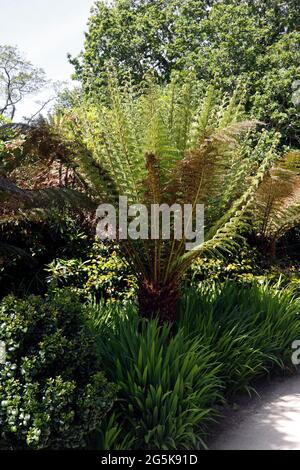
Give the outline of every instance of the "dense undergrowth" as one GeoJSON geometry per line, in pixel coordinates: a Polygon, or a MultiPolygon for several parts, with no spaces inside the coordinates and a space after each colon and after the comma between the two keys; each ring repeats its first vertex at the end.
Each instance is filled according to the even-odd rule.
{"type": "MultiPolygon", "coordinates": [[[[256,379],[276,374],[291,374],[295,369],[291,360],[293,342],[300,338],[299,272],[295,255],[293,265],[288,257],[270,264],[246,243],[239,252],[220,259],[207,257],[196,262],[186,277],[183,296],[178,305],[177,321],[173,328],[139,318],[136,302],[136,280],[128,265],[123,262],[116,247],[92,242],[87,229],[81,231],[77,221],[70,218],[61,226],[54,220],[43,233],[37,226],[38,239],[34,234],[34,227],[25,233],[33,257],[36,261],[40,278],[38,285],[26,279],[26,260],[12,252],[14,263],[3,265],[2,276],[4,290],[15,292],[18,297],[5,297],[0,304],[1,340],[8,344],[7,363],[0,368],[1,392],[1,446],[5,448],[45,448],[152,449],[193,449],[204,448],[212,423],[218,420],[219,407],[238,393],[254,393],[256,379]],[[52,252],[46,247],[50,234],[54,243],[52,252]],[[32,292],[41,293],[42,297],[27,297],[32,292]],[[46,242],[40,244],[42,232],[46,242]]],[[[20,236],[25,234],[20,226],[20,236]]]]}
{"type": "Polygon", "coordinates": [[[299,299],[287,289],[256,284],[239,286],[230,284],[208,284],[188,292],[184,296],[179,307],[177,324],[173,332],[167,327],[160,328],[155,321],[139,320],[134,306],[111,305],[92,307],[92,324],[97,333],[99,350],[102,357],[105,371],[110,379],[119,385],[119,391],[113,414],[107,424],[98,443],[101,448],[128,448],[129,442],[131,448],[162,449],[192,449],[203,448],[210,423],[215,420],[218,406],[239,392],[253,393],[256,379],[276,373],[292,373],[295,369],[291,361],[293,341],[300,337],[299,299]]]}
{"type": "Polygon", "coordinates": [[[91,435],[99,426],[102,419],[110,409],[114,400],[116,387],[107,381],[103,373],[101,362],[96,352],[95,338],[86,324],[83,308],[77,298],[69,291],[65,290],[45,298],[34,295],[22,300],[12,296],[5,297],[0,304],[0,339],[5,343],[6,355],[4,364],[0,366],[0,425],[2,446],[9,449],[44,448],[82,448],[87,446],[91,435]]]}
{"type": "Polygon", "coordinates": [[[218,419],[221,405],[230,400],[238,393],[253,393],[257,379],[275,374],[291,374],[296,370],[292,362],[292,343],[300,337],[300,300],[293,290],[264,283],[224,283],[205,282],[186,290],[178,306],[177,321],[173,328],[166,325],[162,327],[154,320],[139,319],[135,302],[122,301],[81,303],[80,295],[69,288],[50,293],[45,298],[33,296],[23,300],[9,295],[0,303],[1,339],[7,346],[6,364],[0,368],[1,400],[0,412],[2,448],[60,448],[137,449],[203,449],[212,424],[218,419]]]}

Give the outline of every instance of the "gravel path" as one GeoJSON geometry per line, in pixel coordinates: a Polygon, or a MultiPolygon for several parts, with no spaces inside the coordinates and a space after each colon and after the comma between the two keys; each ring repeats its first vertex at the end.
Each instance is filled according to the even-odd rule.
{"type": "Polygon", "coordinates": [[[300,450],[300,374],[280,381],[276,381],[263,390],[259,392],[261,398],[257,397],[235,407],[237,411],[230,410],[227,416],[221,424],[218,436],[208,447],[212,450],[300,450]]]}

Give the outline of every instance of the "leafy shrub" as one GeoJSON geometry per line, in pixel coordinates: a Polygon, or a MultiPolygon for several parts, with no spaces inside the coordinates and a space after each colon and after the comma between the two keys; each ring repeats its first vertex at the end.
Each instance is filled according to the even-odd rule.
{"type": "Polygon", "coordinates": [[[85,216],[81,213],[69,210],[59,211],[53,207],[46,215],[42,211],[32,212],[30,220],[24,215],[16,214],[10,214],[6,221],[0,220],[0,272],[1,294],[7,295],[12,292],[22,295],[28,292],[36,294],[44,294],[47,290],[45,265],[51,262],[55,257],[76,257],[89,248],[89,227],[87,222],[84,222],[85,216]]]}
{"type": "Polygon", "coordinates": [[[229,253],[226,257],[218,258],[214,256],[207,256],[199,258],[193,264],[189,274],[189,279],[193,283],[198,283],[204,280],[223,282],[229,280],[234,280],[238,282],[253,281],[255,277],[264,274],[263,266],[256,250],[248,246],[245,242],[240,248],[239,253],[229,253]]]}
{"type": "Polygon", "coordinates": [[[129,300],[134,297],[136,289],[136,280],[129,267],[119,255],[117,247],[112,246],[107,246],[99,242],[95,242],[87,256],[87,259],[76,258],[70,259],[57,259],[47,266],[48,276],[48,281],[52,287],[54,286],[58,287],[67,286],[71,287],[83,296],[95,298],[98,302],[101,299],[122,300],[129,300]]]}
{"type": "Polygon", "coordinates": [[[204,347],[198,338],[188,340],[181,330],[170,338],[170,326],[159,327],[156,321],[139,320],[133,306],[127,306],[127,317],[123,312],[119,314],[121,307],[116,305],[107,308],[115,310],[115,320],[103,309],[103,324],[101,320],[101,312],[96,314],[96,326],[100,333],[98,345],[109,377],[116,382],[120,388],[117,403],[115,409],[118,425],[115,420],[109,423],[109,428],[106,432],[104,442],[113,441],[114,448],[119,447],[118,442],[126,436],[132,447],[138,449],[189,449],[201,446],[205,426],[212,416],[212,407],[219,395],[220,389],[215,362],[215,354],[204,347]],[[123,435],[119,432],[123,428],[123,435]]]}
{"type": "MultiPolygon", "coordinates": [[[[294,251],[290,259],[286,254],[280,258],[272,260],[272,263],[254,248],[244,242],[237,253],[229,253],[224,257],[207,256],[197,259],[192,266],[186,279],[186,285],[193,288],[197,287],[199,283],[208,282],[224,283],[233,281],[243,287],[247,284],[252,285],[254,283],[263,284],[268,281],[269,286],[277,286],[280,279],[280,288],[284,287],[299,286],[300,277],[299,272],[299,262],[297,262],[294,251]]],[[[282,247],[279,251],[283,252],[282,247]]]]}
{"type": "Polygon", "coordinates": [[[221,364],[220,375],[228,395],[243,390],[251,391],[250,385],[253,380],[275,369],[293,369],[291,358],[293,341],[300,338],[300,302],[289,289],[284,289],[272,287],[267,283],[261,284],[237,285],[232,283],[228,283],[222,286],[217,284],[205,284],[196,291],[189,290],[183,298],[179,309],[178,328],[182,328],[189,337],[202,337],[203,343],[217,354],[217,360],[221,364]]]}
{"type": "Polygon", "coordinates": [[[102,419],[111,407],[115,396],[115,386],[108,382],[100,369],[93,336],[86,323],[82,307],[73,294],[66,290],[44,299],[36,296],[29,297],[24,301],[11,296],[4,298],[0,305],[0,340],[5,342],[7,354],[5,364],[0,367],[0,426],[3,438],[9,447],[16,448],[71,448],[86,447],[90,434],[98,428],[102,419]]]}

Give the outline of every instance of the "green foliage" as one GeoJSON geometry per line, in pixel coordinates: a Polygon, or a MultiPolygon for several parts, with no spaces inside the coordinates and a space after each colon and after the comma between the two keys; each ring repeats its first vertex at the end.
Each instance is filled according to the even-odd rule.
{"type": "Polygon", "coordinates": [[[90,229],[84,215],[70,210],[62,212],[52,209],[46,220],[32,214],[29,220],[24,214],[14,217],[8,216],[6,221],[2,220],[0,224],[0,271],[1,295],[14,291],[21,294],[25,292],[42,293],[47,290],[46,280],[45,265],[50,262],[56,257],[64,257],[81,256],[89,247],[90,229]]]}
{"type": "Polygon", "coordinates": [[[163,449],[198,448],[204,445],[207,429],[216,412],[217,406],[238,392],[250,393],[255,390],[255,380],[272,373],[295,372],[291,359],[293,351],[292,344],[300,336],[299,299],[291,290],[265,284],[246,283],[238,285],[231,283],[224,284],[205,282],[197,290],[189,289],[181,300],[178,309],[178,317],[171,334],[169,326],[158,327],[156,321],[139,320],[135,307],[129,304],[125,307],[118,303],[90,307],[90,323],[99,335],[98,347],[104,359],[105,370],[109,377],[119,385],[119,394],[112,414],[103,427],[97,445],[103,449],[123,449],[134,448],[163,449]]]}
{"type": "Polygon", "coordinates": [[[298,143],[299,124],[296,107],[292,101],[292,83],[300,78],[299,57],[299,9],[297,0],[282,1],[278,0],[261,1],[211,0],[117,0],[108,5],[102,1],[96,1],[89,20],[84,52],[77,58],[70,61],[75,65],[76,75],[82,82],[87,95],[96,94],[107,80],[105,68],[107,61],[112,61],[117,68],[124,72],[131,71],[135,83],[139,83],[150,69],[158,76],[160,81],[169,82],[173,70],[181,71],[190,67],[194,68],[198,77],[208,83],[214,80],[223,91],[233,91],[238,81],[245,83],[249,86],[248,108],[258,117],[265,120],[282,132],[286,143],[298,143]]]}
{"type": "Polygon", "coordinates": [[[251,249],[251,247],[241,241],[241,245],[239,251],[233,254],[229,253],[227,256],[223,257],[208,256],[197,259],[192,266],[187,277],[187,281],[193,284],[198,284],[203,281],[223,282],[229,280],[233,280],[236,282],[240,282],[253,281],[257,276],[265,274],[259,255],[256,249],[251,249]]]}
{"type": "Polygon", "coordinates": [[[284,140],[286,144],[299,147],[299,103],[293,102],[293,84],[300,79],[300,52],[299,48],[300,36],[300,32],[296,31],[284,35],[275,43],[269,46],[265,55],[257,59],[257,63],[255,72],[257,77],[253,89],[253,95],[251,99],[253,114],[258,118],[268,123],[282,133],[284,140]],[[260,70],[264,73],[259,74],[260,70]]]}
{"type": "Polygon", "coordinates": [[[99,435],[96,436],[95,447],[99,450],[115,450],[113,451],[133,449],[135,444],[136,440],[134,433],[124,434],[123,428],[120,424],[116,414],[114,412],[107,421],[103,423],[102,428],[99,435]]]}
{"type": "Polygon", "coordinates": [[[90,250],[86,254],[84,259],[78,258],[56,259],[46,267],[48,274],[47,280],[51,288],[59,288],[63,286],[68,286],[77,291],[82,297],[93,298],[99,301],[100,299],[119,300],[127,301],[133,298],[136,291],[136,280],[129,266],[121,257],[117,246],[113,246],[105,245],[99,242],[95,242],[90,250]]]}
{"type": "Polygon", "coordinates": [[[0,305],[0,340],[5,343],[7,355],[5,364],[0,367],[0,416],[2,437],[9,448],[84,448],[88,443],[89,437],[99,426],[102,419],[112,406],[115,394],[115,387],[107,381],[100,369],[99,359],[95,351],[94,339],[86,324],[82,306],[69,291],[61,291],[54,296],[44,299],[32,296],[23,301],[12,296],[3,299],[0,305]]]}
{"type": "MultiPolygon", "coordinates": [[[[128,306],[125,315],[118,312],[118,305],[107,307],[114,311],[113,328],[110,322],[108,312],[96,311],[96,323],[100,338],[98,343],[108,376],[114,379],[120,387],[116,409],[117,420],[123,431],[121,437],[125,435],[132,441],[131,448],[140,449],[186,449],[197,448],[202,445],[204,426],[212,419],[211,407],[219,395],[219,382],[216,376],[215,355],[203,346],[198,339],[188,340],[180,331],[170,339],[170,327],[166,326],[159,328],[155,321],[138,320],[135,308],[128,306]]],[[[105,433],[106,437],[117,431],[118,427],[115,421],[110,423],[105,433]]],[[[113,440],[115,446],[119,442],[118,437],[113,440]]]]}
{"type": "Polygon", "coordinates": [[[105,65],[108,60],[112,60],[115,66],[126,71],[132,70],[135,82],[141,81],[148,70],[153,69],[163,80],[170,78],[172,66],[180,62],[184,65],[184,55],[187,45],[187,39],[192,42],[192,46],[196,47],[197,37],[199,33],[201,21],[207,15],[204,6],[205,2],[198,0],[187,0],[183,2],[178,0],[144,0],[140,1],[132,0],[120,0],[109,5],[102,1],[96,1],[89,20],[84,52],[80,58],[70,60],[76,67],[76,73],[82,80],[87,90],[95,90],[105,82],[105,65]]]}
{"type": "Polygon", "coordinates": [[[279,280],[282,288],[297,286],[299,279],[299,262],[292,258],[284,257],[274,260],[270,264],[270,259],[255,248],[250,247],[245,244],[237,254],[229,254],[224,257],[204,257],[195,261],[188,273],[185,280],[186,285],[193,287],[199,285],[203,282],[212,282],[223,283],[229,281],[243,285],[254,282],[261,283],[268,282],[270,286],[274,286],[278,284],[279,280]]]}
{"type": "Polygon", "coordinates": [[[272,287],[266,283],[260,284],[239,285],[228,283],[224,285],[206,283],[195,292],[188,291],[182,300],[179,309],[178,328],[182,328],[188,336],[201,337],[204,346],[208,347],[217,354],[217,362],[221,363],[220,373],[227,395],[245,390],[250,391],[253,380],[270,372],[275,369],[286,369],[291,370],[295,367],[291,363],[292,344],[300,335],[299,301],[289,289],[282,289],[278,286],[272,287]]]}

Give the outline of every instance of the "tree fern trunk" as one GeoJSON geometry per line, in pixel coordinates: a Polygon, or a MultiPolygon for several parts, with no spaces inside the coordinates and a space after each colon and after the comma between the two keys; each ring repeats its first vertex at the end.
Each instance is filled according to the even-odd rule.
{"type": "Polygon", "coordinates": [[[276,241],[274,240],[270,240],[266,247],[266,252],[267,256],[271,259],[274,259],[276,256],[276,241]]]}
{"type": "Polygon", "coordinates": [[[261,237],[256,240],[256,245],[258,249],[267,259],[272,260],[276,257],[276,240],[263,237],[261,237]]]}
{"type": "Polygon", "coordinates": [[[139,306],[139,312],[142,317],[150,319],[157,318],[160,324],[167,322],[173,324],[176,319],[176,309],[178,300],[180,296],[180,290],[178,285],[174,283],[169,283],[162,285],[156,285],[144,281],[139,284],[138,296],[139,306]]]}

